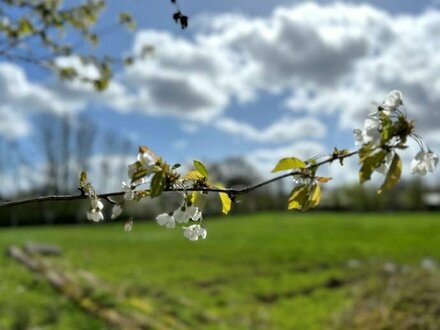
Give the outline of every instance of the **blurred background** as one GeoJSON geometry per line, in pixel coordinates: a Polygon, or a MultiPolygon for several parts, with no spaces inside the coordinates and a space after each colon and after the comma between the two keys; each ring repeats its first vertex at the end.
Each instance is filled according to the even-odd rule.
{"type": "MultiPolygon", "coordinates": [[[[123,180],[127,181],[127,165],[135,161],[138,145],[147,145],[170,164],[181,163],[187,168],[195,158],[205,162],[212,177],[230,187],[242,187],[270,178],[270,171],[281,157],[295,156],[303,159],[331,154],[333,147],[355,149],[353,133],[392,89],[403,91],[403,111],[416,121],[416,129],[433,152],[440,152],[440,1],[270,1],[256,0],[198,2],[181,0],[178,6],[191,19],[188,29],[183,30],[171,20],[175,7],[168,1],[147,1],[109,1],[95,30],[102,31],[100,44],[93,48],[80,40],[79,49],[117,56],[138,55],[151,45],[152,51],[142,60],[116,70],[108,89],[100,93],[83,83],[63,81],[36,65],[0,59],[0,200],[10,200],[34,196],[77,193],[79,171],[86,170],[98,193],[119,191],[123,180]],[[122,10],[133,15],[139,27],[131,33],[122,29],[105,29],[122,10]]],[[[42,271],[30,271],[10,258],[0,257],[0,329],[88,329],[125,328],[102,317],[102,310],[113,310],[132,328],[275,329],[438,329],[440,308],[437,263],[440,257],[439,240],[440,172],[421,178],[410,175],[410,163],[419,148],[413,140],[402,153],[403,167],[402,181],[391,191],[378,195],[376,191],[384,176],[375,172],[372,182],[359,186],[357,157],[323,167],[318,174],[333,177],[325,186],[319,210],[304,214],[285,211],[292,180],[281,181],[242,197],[233,207],[231,218],[221,218],[218,197],[209,195],[204,213],[209,234],[206,241],[191,244],[177,231],[170,232],[150,222],[157,214],[174,210],[179,197],[172,194],[150,201],[128,204],[120,220],[106,222],[107,226],[69,226],[73,224],[90,224],[85,215],[89,202],[41,203],[12,208],[0,208],[0,248],[36,241],[61,247],[63,255],[53,258],[39,256],[39,260],[71,279],[62,285],[76,287],[79,293],[74,299],[61,288],[52,289],[42,271]],[[121,227],[130,214],[136,220],[132,234],[124,233],[121,227]]],[[[59,60],[88,74],[92,69],[70,56],[59,60]]],[[[111,218],[108,204],[105,216],[111,218]]]]}
{"type": "MultiPolygon", "coordinates": [[[[438,3],[432,1],[312,2],[284,1],[273,4],[249,2],[197,4],[192,2],[181,4],[191,16],[191,29],[182,30],[169,19],[174,7],[165,1],[116,3],[109,1],[96,28],[98,32],[113,22],[121,10],[132,13],[138,24],[138,29],[132,33],[121,28],[103,30],[99,46],[92,48],[85,43],[77,43],[79,51],[92,49],[95,54],[119,56],[139,54],[145,46],[153,46],[151,54],[133,65],[116,71],[108,89],[98,94],[89,86],[76,82],[62,82],[49,72],[29,63],[2,61],[0,65],[0,84],[2,92],[0,119],[0,196],[5,199],[48,194],[75,193],[79,171],[86,170],[99,192],[118,191],[122,180],[127,180],[126,165],[135,160],[138,145],[146,145],[170,163],[190,164],[192,159],[199,159],[208,164],[218,180],[229,184],[244,185],[270,177],[269,173],[279,158],[293,156],[306,158],[330,154],[334,147],[354,149],[353,129],[362,127],[365,118],[390,90],[398,89],[404,92],[404,111],[416,121],[417,131],[433,151],[440,150],[439,78],[436,73],[440,65],[436,55],[440,47],[437,33],[440,28],[438,3]]],[[[353,157],[345,162],[344,167],[334,164],[320,172],[333,178],[325,195],[324,208],[355,210],[417,210],[437,208],[440,203],[437,173],[421,181],[409,174],[410,161],[418,150],[416,144],[410,140],[410,148],[403,153],[404,166],[403,181],[394,193],[379,199],[373,192],[382,178],[380,173],[372,184],[361,187],[357,184],[357,160],[353,157]]],[[[57,213],[52,205],[36,205],[35,219],[18,217],[15,210],[2,210],[1,224],[76,222],[83,218],[83,209],[63,205],[57,213]]],[[[289,181],[262,192],[265,202],[248,200],[237,208],[243,211],[285,208],[279,195],[287,194],[292,187],[289,181]]],[[[93,70],[72,57],[65,57],[60,61],[87,73],[93,70]]],[[[149,205],[145,216],[156,214],[158,210],[149,205]]]]}

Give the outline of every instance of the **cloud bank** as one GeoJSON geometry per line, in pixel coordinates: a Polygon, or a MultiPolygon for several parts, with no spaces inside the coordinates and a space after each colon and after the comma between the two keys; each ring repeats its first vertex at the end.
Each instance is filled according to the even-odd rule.
{"type": "Polygon", "coordinates": [[[87,109],[89,105],[95,103],[105,108],[126,113],[140,113],[149,116],[176,116],[188,123],[211,126],[219,130],[259,143],[285,143],[281,147],[256,150],[250,157],[261,160],[268,153],[277,154],[290,148],[296,140],[313,138],[316,145],[324,146],[323,139],[341,129],[352,129],[361,126],[363,118],[371,111],[373,101],[380,101],[392,89],[402,89],[409,115],[418,121],[418,128],[432,145],[434,149],[440,147],[438,128],[440,121],[440,37],[440,10],[431,10],[415,15],[394,15],[371,6],[335,2],[327,5],[304,3],[288,7],[278,7],[266,17],[252,17],[234,14],[213,15],[199,20],[198,27],[192,36],[184,38],[162,31],[149,30],[136,32],[131,53],[139,54],[145,44],[154,45],[156,50],[153,55],[120,72],[105,93],[97,95],[89,89],[76,85],[50,82],[40,83],[29,81],[23,70],[12,64],[0,63],[0,84],[2,103],[0,134],[9,137],[18,137],[28,134],[31,126],[26,120],[28,114],[34,111],[42,111],[57,114],[87,109]],[[239,111],[239,105],[257,101],[265,93],[281,94],[287,112],[262,129],[258,129],[244,120],[236,120],[230,110],[239,111]],[[326,127],[320,118],[323,114],[336,116],[338,127],[326,127]]]}

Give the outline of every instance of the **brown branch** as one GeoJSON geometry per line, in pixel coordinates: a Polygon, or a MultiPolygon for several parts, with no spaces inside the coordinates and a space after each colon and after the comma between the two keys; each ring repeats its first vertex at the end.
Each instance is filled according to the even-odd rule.
{"type": "MultiPolygon", "coordinates": [[[[164,189],[164,192],[181,192],[186,191],[193,192],[191,191],[208,192],[219,192],[227,193],[232,199],[237,195],[251,192],[262,187],[285,178],[301,174],[301,171],[291,171],[254,185],[239,189],[231,188],[175,188],[168,188],[164,189]]],[[[8,201],[0,203],[0,207],[10,207],[27,204],[54,201],[69,201],[90,198],[83,193],[74,195],[55,195],[35,197],[26,199],[12,201],[8,201]]],[[[307,169],[314,169],[328,163],[332,163],[333,161],[348,158],[354,155],[358,154],[358,150],[344,154],[334,154],[322,161],[308,166],[307,169]]],[[[111,197],[123,196],[125,192],[120,191],[116,192],[107,193],[96,195],[100,198],[108,200],[112,200],[111,197]]]]}

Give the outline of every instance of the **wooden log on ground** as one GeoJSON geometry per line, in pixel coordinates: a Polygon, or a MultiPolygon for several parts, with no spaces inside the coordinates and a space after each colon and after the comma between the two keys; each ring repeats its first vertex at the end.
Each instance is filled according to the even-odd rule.
{"type": "Polygon", "coordinates": [[[38,254],[48,256],[59,256],[63,254],[62,249],[57,246],[53,245],[44,244],[35,242],[26,242],[24,246],[24,250],[29,254],[38,254]]]}
{"type": "MultiPolygon", "coordinates": [[[[128,330],[146,330],[150,329],[165,330],[171,329],[167,324],[149,317],[143,316],[141,320],[137,318],[132,318],[122,314],[116,310],[111,308],[101,306],[100,303],[87,296],[86,292],[72,281],[71,277],[61,271],[49,266],[43,259],[35,255],[31,255],[24,250],[16,246],[12,246],[7,249],[7,255],[25,266],[31,271],[43,275],[45,279],[49,282],[51,286],[74,302],[74,303],[87,312],[103,320],[113,328],[128,330]]],[[[188,328],[176,322],[174,329],[186,329],[188,328]]]]}

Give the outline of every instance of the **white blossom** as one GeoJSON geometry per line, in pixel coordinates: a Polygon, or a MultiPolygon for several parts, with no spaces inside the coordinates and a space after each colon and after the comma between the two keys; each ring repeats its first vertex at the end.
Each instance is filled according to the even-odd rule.
{"type": "Polygon", "coordinates": [[[363,130],[359,129],[356,129],[352,132],[354,133],[355,141],[355,145],[362,145],[364,143],[363,136],[363,130]]]}
{"type": "Polygon", "coordinates": [[[124,181],[123,180],[121,186],[124,193],[124,199],[129,200],[133,200],[135,195],[134,190],[132,189],[130,184],[129,184],[124,181]]]}
{"type": "Polygon", "coordinates": [[[111,219],[115,219],[116,218],[122,213],[123,209],[121,205],[117,204],[115,204],[112,209],[112,212],[111,219]]]}
{"type": "Polygon", "coordinates": [[[206,238],[207,234],[207,233],[206,229],[197,224],[187,227],[183,227],[184,231],[184,236],[187,238],[192,241],[197,241],[199,237],[202,237],[204,239],[206,238]]]}
{"type": "Polygon", "coordinates": [[[188,220],[198,221],[202,216],[202,212],[198,209],[200,208],[190,205],[192,206],[184,206],[180,207],[174,211],[173,215],[177,223],[187,223],[190,221],[188,220]]]}
{"type": "Polygon", "coordinates": [[[424,150],[420,150],[416,155],[411,164],[411,174],[422,176],[426,175],[429,172],[433,172],[437,165],[439,161],[438,155],[430,151],[425,152],[424,150]]]}
{"type": "Polygon", "coordinates": [[[124,225],[124,231],[127,232],[131,232],[132,230],[133,225],[133,221],[132,220],[128,220],[124,225]]]}
{"type": "Polygon", "coordinates": [[[98,222],[104,220],[104,216],[103,216],[102,212],[94,211],[91,211],[87,212],[87,219],[91,221],[98,222]]]}
{"type": "Polygon", "coordinates": [[[298,185],[310,185],[316,181],[312,178],[307,176],[300,175],[296,175],[294,176],[293,177],[293,182],[298,185]]]}
{"type": "Polygon", "coordinates": [[[200,220],[202,216],[202,212],[200,211],[198,207],[192,206],[188,206],[186,210],[187,215],[188,215],[191,220],[196,221],[200,220]]]}
{"type": "Polygon", "coordinates": [[[392,112],[396,110],[399,106],[403,104],[402,100],[403,96],[402,92],[398,90],[393,90],[387,95],[385,99],[380,106],[382,109],[383,113],[384,113],[389,116],[392,112]]]}
{"type": "MultiPolygon", "coordinates": [[[[146,171],[146,176],[148,176],[154,173],[154,169],[156,162],[156,161],[153,156],[152,156],[147,152],[143,153],[139,153],[137,157],[137,161],[129,165],[128,166],[128,176],[131,180],[132,179],[134,174],[139,171],[146,171]]],[[[137,180],[133,183],[137,185],[140,184],[145,183],[144,178],[140,178],[142,179],[137,180]]]]}
{"type": "Polygon", "coordinates": [[[136,172],[138,167],[136,163],[136,162],[129,165],[128,166],[128,176],[131,180],[133,176],[136,172]]]}
{"type": "Polygon", "coordinates": [[[104,218],[103,213],[102,215],[102,210],[104,207],[103,203],[97,198],[95,197],[91,199],[91,204],[90,209],[87,213],[87,219],[96,222],[102,221],[104,218]]]}
{"type": "Polygon", "coordinates": [[[154,167],[156,163],[155,159],[147,152],[143,153],[139,153],[137,159],[139,163],[140,161],[141,166],[141,169],[146,171],[147,172],[147,176],[153,173],[154,171],[154,167]]]}
{"type": "Polygon", "coordinates": [[[186,209],[183,209],[183,207],[179,207],[173,212],[173,216],[176,222],[179,223],[186,223],[189,221],[189,217],[187,216],[186,209]]]}
{"type": "Polygon", "coordinates": [[[94,209],[102,210],[104,207],[102,202],[97,198],[92,198],[91,201],[91,208],[94,209]]]}
{"type": "Polygon", "coordinates": [[[364,123],[364,130],[363,135],[364,143],[370,143],[370,141],[373,145],[377,145],[380,144],[380,138],[381,140],[380,131],[380,123],[379,119],[375,118],[367,118],[364,123]]]}
{"type": "Polygon", "coordinates": [[[149,152],[144,152],[146,153],[139,153],[137,157],[137,160],[140,161],[143,165],[150,166],[154,165],[156,162],[154,158],[149,152]]]}
{"type": "Polygon", "coordinates": [[[379,119],[375,117],[368,117],[364,122],[364,130],[356,129],[353,131],[355,138],[355,144],[358,145],[371,143],[373,146],[377,146],[380,144],[381,140],[380,128],[381,124],[379,119]]]}
{"type": "Polygon", "coordinates": [[[157,221],[159,225],[164,226],[168,228],[175,228],[176,222],[174,216],[171,215],[167,213],[162,213],[164,214],[161,214],[156,217],[156,221],[157,221]]]}

